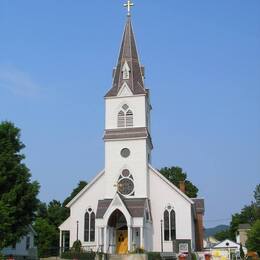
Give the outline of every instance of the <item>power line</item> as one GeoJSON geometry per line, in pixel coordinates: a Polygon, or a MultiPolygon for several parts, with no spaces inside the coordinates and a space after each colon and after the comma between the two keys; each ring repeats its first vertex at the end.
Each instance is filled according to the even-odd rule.
{"type": "Polygon", "coordinates": [[[230,218],[225,218],[221,219],[204,219],[204,222],[212,222],[223,221],[227,221],[232,219],[230,218]]]}

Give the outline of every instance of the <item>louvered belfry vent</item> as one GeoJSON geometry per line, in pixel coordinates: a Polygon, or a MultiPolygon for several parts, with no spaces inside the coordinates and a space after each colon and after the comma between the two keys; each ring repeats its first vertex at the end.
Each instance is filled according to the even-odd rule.
{"type": "Polygon", "coordinates": [[[126,127],[133,127],[133,114],[131,110],[128,110],[126,114],[126,127]]]}
{"type": "Polygon", "coordinates": [[[132,127],[134,126],[133,121],[133,113],[131,109],[130,110],[127,104],[123,105],[121,110],[118,112],[117,121],[117,127],[120,128],[127,128],[132,127]]]}

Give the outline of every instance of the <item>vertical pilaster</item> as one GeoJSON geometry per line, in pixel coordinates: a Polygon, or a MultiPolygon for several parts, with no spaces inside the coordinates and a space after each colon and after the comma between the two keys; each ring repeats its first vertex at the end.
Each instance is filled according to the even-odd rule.
{"type": "Polygon", "coordinates": [[[140,229],[140,247],[143,248],[144,248],[144,233],[143,226],[141,226],[140,229]]]}
{"type": "Polygon", "coordinates": [[[60,232],[60,238],[59,242],[60,252],[60,256],[61,254],[62,253],[64,249],[62,249],[62,243],[65,243],[61,241],[65,240],[64,239],[62,236],[62,232],[63,233],[61,229],[60,232]],[[63,240],[61,239],[63,238],[63,240]]]}
{"type": "Polygon", "coordinates": [[[100,228],[98,227],[96,227],[96,231],[95,231],[97,235],[96,234],[97,238],[97,249],[95,250],[100,251],[100,228]]]}
{"type": "Polygon", "coordinates": [[[108,229],[106,225],[104,228],[104,253],[109,253],[107,252],[108,248],[108,243],[107,238],[108,236],[107,235],[107,231],[108,229]]]}
{"type": "Polygon", "coordinates": [[[129,253],[132,249],[131,247],[132,243],[132,230],[131,226],[128,226],[128,249],[129,253]]]}

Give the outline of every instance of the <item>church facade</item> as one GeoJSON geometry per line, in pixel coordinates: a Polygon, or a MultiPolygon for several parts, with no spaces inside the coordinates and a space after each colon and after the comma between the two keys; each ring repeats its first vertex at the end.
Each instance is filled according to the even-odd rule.
{"type": "Polygon", "coordinates": [[[80,240],[83,247],[97,251],[115,254],[124,254],[141,248],[147,251],[182,252],[202,249],[204,203],[203,199],[192,199],[186,196],[184,192],[170,182],[151,165],[151,154],[153,147],[151,135],[150,115],[151,109],[149,90],[145,88],[144,79],[144,67],[140,64],[130,16],[128,16],[125,27],[117,64],[113,72],[113,83],[111,88],[105,96],[105,129],[104,133],[105,163],[104,169],[74,198],[67,205],[70,209],[70,216],[60,227],[60,245],[62,249],[71,247],[76,240],[80,240]]]}

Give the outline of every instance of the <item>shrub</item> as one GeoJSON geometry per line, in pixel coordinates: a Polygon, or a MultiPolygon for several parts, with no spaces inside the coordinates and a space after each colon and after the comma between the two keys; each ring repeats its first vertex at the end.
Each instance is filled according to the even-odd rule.
{"type": "Polygon", "coordinates": [[[140,247],[137,248],[129,253],[133,254],[144,254],[145,252],[146,251],[142,248],[138,248],[140,247]]]}
{"type": "Polygon", "coordinates": [[[76,240],[73,244],[72,250],[76,252],[80,252],[81,250],[82,245],[80,240],[76,240]]]}
{"type": "Polygon", "coordinates": [[[69,259],[86,260],[94,260],[96,255],[96,253],[94,252],[77,252],[73,250],[69,250],[71,251],[67,251],[63,253],[62,252],[61,258],[65,259],[69,259]]]}
{"type": "Polygon", "coordinates": [[[147,253],[148,257],[148,260],[162,260],[161,256],[159,252],[149,252],[147,253]]]}
{"type": "Polygon", "coordinates": [[[194,252],[191,254],[192,260],[197,260],[197,257],[195,253],[194,252]]]}

